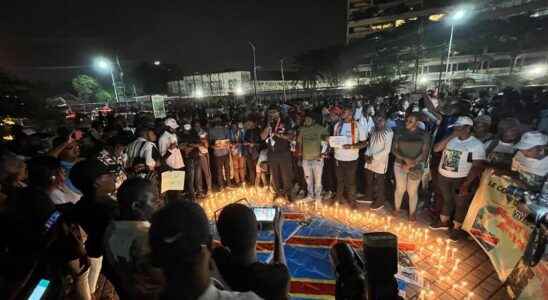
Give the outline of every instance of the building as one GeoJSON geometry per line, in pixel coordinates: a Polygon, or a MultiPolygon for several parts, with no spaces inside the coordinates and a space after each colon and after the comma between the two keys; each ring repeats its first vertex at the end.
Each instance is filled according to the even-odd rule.
{"type": "MultiPolygon", "coordinates": [[[[168,94],[175,95],[186,97],[195,97],[197,98],[215,96],[241,96],[254,94],[254,86],[251,71],[228,71],[224,72],[220,72],[197,74],[185,76],[180,80],[172,81],[168,82],[168,94]]],[[[281,77],[280,71],[268,71],[262,70],[257,72],[258,79],[256,83],[257,93],[260,94],[285,91],[290,92],[303,90],[304,86],[303,82],[297,79],[296,73],[291,71],[284,72],[284,81],[281,77]]],[[[323,83],[316,85],[320,88],[328,86],[323,83]]]]}
{"type": "Polygon", "coordinates": [[[373,33],[389,30],[417,20],[420,18],[428,18],[433,21],[438,21],[447,13],[450,6],[454,1],[403,0],[347,0],[347,17],[346,42],[350,43],[356,40],[362,39],[373,33]]]}
{"type": "Polygon", "coordinates": [[[449,13],[456,10],[461,6],[466,5],[473,7],[476,21],[488,18],[506,18],[521,14],[528,14],[532,17],[540,17],[548,15],[548,3],[544,0],[477,0],[475,1],[441,0],[347,0],[347,15],[346,38],[347,44],[359,40],[363,39],[374,33],[390,30],[421,19],[436,22],[440,21],[449,13]]]}

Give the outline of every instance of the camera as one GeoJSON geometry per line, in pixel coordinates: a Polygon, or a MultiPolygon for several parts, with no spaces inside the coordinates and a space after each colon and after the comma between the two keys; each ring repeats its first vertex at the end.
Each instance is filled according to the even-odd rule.
{"type": "Polygon", "coordinates": [[[382,300],[402,299],[398,293],[398,289],[397,282],[394,275],[397,273],[398,265],[398,259],[397,236],[387,232],[375,232],[363,234],[363,246],[362,253],[360,253],[352,247],[344,242],[340,242],[334,245],[331,250],[331,258],[335,268],[336,278],[336,300],[351,299],[382,300]]]}
{"type": "Polygon", "coordinates": [[[519,201],[518,207],[518,211],[525,216],[525,220],[535,225],[528,242],[526,249],[523,255],[524,262],[528,265],[532,267],[539,263],[543,256],[546,248],[546,237],[548,222],[548,179],[542,186],[541,192],[531,192],[527,190],[513,186],[509,186],[505,192],[507,195],[519,201]]]}

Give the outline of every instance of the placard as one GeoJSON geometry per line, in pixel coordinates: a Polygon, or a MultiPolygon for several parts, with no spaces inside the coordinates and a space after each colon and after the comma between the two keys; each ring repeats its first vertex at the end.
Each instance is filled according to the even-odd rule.
{"type": "Polygon", "coordinates": [[[183,171],[166,171],[161,174],[161,193],[163,193],[167,191],[183,191],[184,189],[185,177],[185,172],[183,171]]]}
{"type": "Polygon", "coordinates": [[[166,116],[166,112],[164,103],[165,97],[166,96],[158,95],[152,95],[151,98],[154,116],[156,118],[165,118],[166,116]]]}
{"type": "Polygon", "coordinates": [[[349,144],[349,137],[345,136],[330,136],[329,139],[329,143],[330,147],[335,148],[343,148],[344,145],[349,144]]]}

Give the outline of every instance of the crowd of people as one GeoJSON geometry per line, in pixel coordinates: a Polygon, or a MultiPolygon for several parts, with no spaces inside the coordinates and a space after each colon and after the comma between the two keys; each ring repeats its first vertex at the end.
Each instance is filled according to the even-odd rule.
{"type": "Polygon", "coordinates": [[[275,243],[273,261],[269,264],[259,262],[255,253],[258,225],[252,209],[240,203],[225,206],[215,222],[219,243],[215,244],[211,225],[198,201],[209,194],[242,186],[256,186],[273,191],[274,199],[283,198],[288,202],[302,201],[329,204],[337,202],[358,210],[385,210],[400,218],[406,209],[406,218],[415,223],[419,207],[431,218],[433,230],[447,230],[450,238],[456,240],[467,237],[461,226],[484,170],[514,177],[529,190],[538,191],[548,176],[547,135],[547,94],[524,98],[512,90],[492,98],[483,97],[473,101],[440,97],[430,90],[417,103],[400,96],[374,99],[363,97],[315,101],[310,100],[264,103],[260,106],[241,104],[228,108],[222,105],[206,109],[191,105],[183,106],[167,118],[155,120],[138,113],[131,122],[123,116],[102,116],[93,121],[60,126],[53,136],[42,136],[15,128],[15,140],[3,146],[0,161],[0,287],[2,299],[17,299],[38,278],[46,277],[65,294],[81,299],[92,299],[102,276],[109,279],[121,299],[181,299],[268,299],[285,299],[289,297],[290,273],[286,266],[281,233],[284,218],[279,213],[274,222],[275,243]],[[160,192],[162,173],[167,171],[185,171],[184,182],[179,190],[160,192]]]}

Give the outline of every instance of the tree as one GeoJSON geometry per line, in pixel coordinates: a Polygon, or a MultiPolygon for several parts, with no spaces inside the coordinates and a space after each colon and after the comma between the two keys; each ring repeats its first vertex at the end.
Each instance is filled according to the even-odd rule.
{"type": "Polygon", "coordinates": [[[98,102],[104,103],[108,103],[113,100],[113,98],[112,94],[105,90],[101,88],[99,88],[95,93],[95,100],[98,102]]]}
{"type": "Polygon", "coordinates": [[[100,88],[100,86],[96,79],[90,76],[86,75],[79,75],[72,80],[72,85],[74,90],[75,90],[82,101],[88,101],[95,96],[97,92],[100,88]]]}

